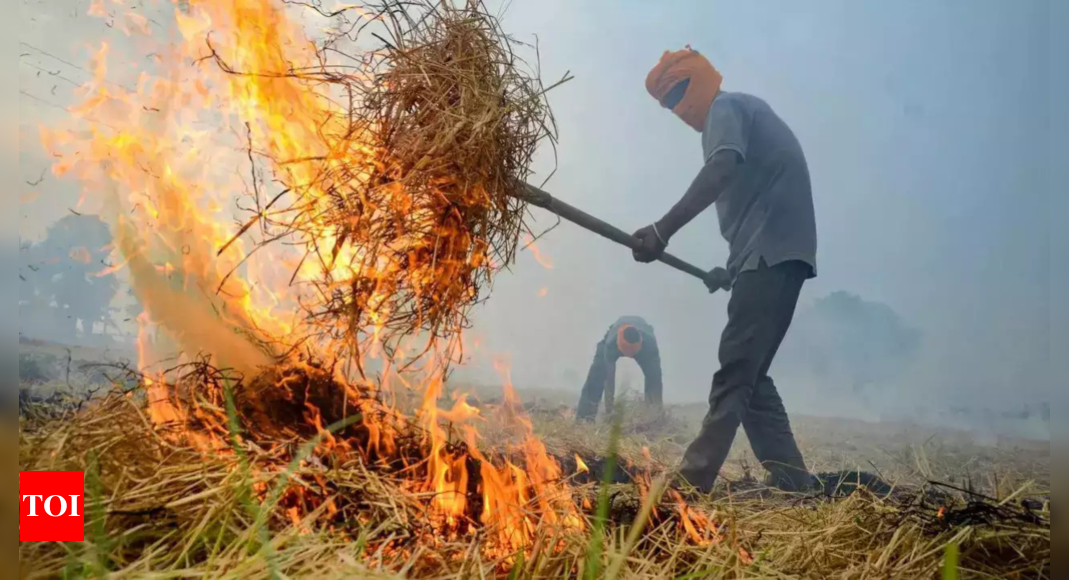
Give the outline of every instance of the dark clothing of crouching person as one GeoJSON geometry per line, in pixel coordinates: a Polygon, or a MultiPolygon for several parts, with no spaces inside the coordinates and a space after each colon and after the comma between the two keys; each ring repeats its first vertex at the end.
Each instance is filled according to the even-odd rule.
{"type": "Polygon", "coordinates": [[[614,410],[616,373],[616,363],[622,357],[633,358],[644,374],[645,383],[644,390],[646,404],[661,409],[663,390],[661,364],[657,342],[653,329],[644,319],[636,316],[624,316],[615,322],[597,344],[594,358],[583,387],[576,414],[578,421],[591,421],[596,417],[599,405],[604,394],[606,416],[611,416],[614,410]]]}

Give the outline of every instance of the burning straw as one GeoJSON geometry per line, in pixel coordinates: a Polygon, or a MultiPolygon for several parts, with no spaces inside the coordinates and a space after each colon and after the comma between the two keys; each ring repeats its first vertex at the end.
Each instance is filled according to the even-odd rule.
{"type": "MultiPolygon", "coordinates": [[[[804,498],[750,492],[686,502],[671,490],[660,497],[648,473],[635,469],[632,483],[604,486],[571,482],[584,519],[599,521],[599,505],[586,503],[597,495],[607,498],[601,552],[590,552],[591,536],[543,518],[533,530],[533,541],[516,551],[495,542],[502,527],[477,525],[465,514],[463,528],[443,528],[432,507],[437,496],[418,487],[418,481],[428,468],[427,451],[417,427],[399,424],[392,449],[382,445],[376,458],[369,453],[372,434],[356,423],[303,440],[303,435],[261,428],[242,387],[232,387],[234,421],[222,446],[207,450],[191,444],[187,424],[161,425],[150,420],[142,398],[153,398],[140,388],[115,392],[87,408],[56,421],[25,420],[20,424],[20,470],[84,470],[86,474],[86,543],[25,542],[18,548],[23,578],[78,576],[140,577],[149,575],[237,578],[317,577],[502,578],[582,578],[593,565],[620,578],[928,578],[938,576],[949,545],[959,547],[961,577],[1006,578],[1050,578],[1050,505],[1032,505],[1016,492],[1000,499],[944,493],[933,503],[926,495],[903,491],[883,498],[862,489],[842,499],[804,498]]],[[[281,370],[293,393],[317,391],[326,377],[312,366],[281,370]]],[[[184,369],[189,381],[205,381],[211,389],[226,389],[225,375],[203,364],[184,369]]],[[[227,412],[201,403],[202,422],[228,421],[227,412]]],[[[388,411],[371,398],[353,402],[354,408],[388,411]]],[[[538,508],[534,495],[519,513],[528,515],[538,508]]],[[[291,423],[304,430],[308,426],[299,418],[291,423]]]]}
{"type": "MultiPolygon", "coordinates": [[[[531,174],[531,165],[539,143],[556,139],[553,120],[539,75],[513,51],[516,46],[481,2],[386,1],[331,13],[343,31],[333,33],[317,50],[321,64],[317,69],[286,73],[336,98],[320,129],[329,152],[319,159],[273,159],[291,201],[285,207],[261,211],[252,221],[263,221],[308,249],[302,261],[315,263],[318,274],[306,280],[314,289],[314,297],[304,304],[320,335],[351,348],[357,359],[373,345],[395,348],[401,338],[424,332],[430,349],[438,338],[455,338],[466,325],[469,308],[486,297],[494,271],[513,262],[521,234],[528,233],[525,203],[516,194],[531,174]],[[370,50],[346,50],[370,37],[378,46],[370,50]],[[294,172],[293,164],[306,166],[294,172]]],[[[235,74],[256,74],[232,68],[225,55],[212,51],[218,65],[235,74]]]]}
{"type": "MultiPolygon", "coordinates": [[[[537,50],[509,38],[483,3],[385,0],[322,14],[331,19],[326,38],[314,40],[292,15],[319,9],[319,3],[248,0],[192,0],[174,15],[181,40],[172,44],[141,39],[156,58],[156,70],[145,72],[134,91],[108,78],[109,48],[105,42],[90,64],[97,78],[82,88],[74,122],[66,130],[42,129],[42,142],[55,158],[54,173],[77,175],[87,196],[111,224],[118,255],[113,269],[127,274],[146,313],[143,325],[163,328],[172,345],[157,340],[150,358],[203,354],[250,377],[302,347],[356,365],[363,376],[370,358],[389,366],[408,365],[430,352],[440,372],[459,357],[459,333],[467,327],[470,308],[488,296],[494,272],[514,261],[521,237],[530,237],[526,203],[515,196],[530,178],[538,146],[555,141],[555,126],[538,69],[537,50]],[[517,52],[533,55],[528,63],[517,52]]],[[[100,0],[101,7],[128,11],[119,0],[100,0]]],[[[124,18],[152,29],[139,13],[124,18]]]]}

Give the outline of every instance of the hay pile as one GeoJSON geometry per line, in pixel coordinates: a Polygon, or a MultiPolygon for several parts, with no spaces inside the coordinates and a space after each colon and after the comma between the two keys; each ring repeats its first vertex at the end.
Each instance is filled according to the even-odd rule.
{"type": "MultiPolygon", "coordinates": [[[[370,407],[379,403],[374,394],[361,385],[342,385],[335,380],[334,369],[314,361],[296,360],[275,366],[248,380],[237,374],[216,368],[204,358],[170,369],[163,375],[177,377],[173,384],[156,382],[147,391],[148,402],[173,408],[175,413],[164,413],[174,429],[213,435],[223,440],[228,439],[235,422],[253,439],[312,438],[328,426],[343,422],[350,418],[359,419],[364,412],[373,412],[370,407]]],[[[138,373],[128,369],[129,376],[138,377],[138,373]]]]}
{"type": "MultiPolygon", "coordinates": [[[[370,349],[372,340],[392,351],[400,339],[422,333],[430,337],[429,350],[439,338],[454,338],[466,325],[469,308],[486,297],[494,271],[513,262],[522,234],[527,233],[526,204],[516,194],[531,175],[531,165],[539,143],[555,141],[555,126],[536,64],[530,67],[513,50],[520,45],[508,37],[481,1],[389,0],[345,8],[329,14],[340,28],[319,47],[320,67],[288,74],[335,100],[318,131],[329,154],[321,159],[275,159],[276,175],[288,194],[271,212],[260,212],[249,222],[268,222],[273,228],[272,241],[295,238],[309,251],[302,264],[316,263],[319,274],[309,281],[316,291],[303,304],[323,335],[357,355],[370,349]]],[[[253,74],[257,71],[234,71],[218,53],[215,62],[232,74],[253,74]]]]}

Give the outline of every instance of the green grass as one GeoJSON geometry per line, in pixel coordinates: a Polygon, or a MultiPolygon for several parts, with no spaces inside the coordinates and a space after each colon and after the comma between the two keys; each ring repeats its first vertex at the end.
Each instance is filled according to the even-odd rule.
{"type": "Polygon", "coordinates": [[[608,448],[605,457],[605,464],[603,478],[598,494],[598,498],[586,561],[584,576],[586,580],[594,580],[600,577],[601,568],[604,558],[605,538],[610,506],[609,490],[614,479],[618,455],[618,444],[621,437],[621,427],[625,406],[622,401],[616,408],[616,412],[612,419],[612,426],[610,431],[608,448]]]}
{"type": "Polygon", "coordinates": [[[959,547],[957,543],[951,543],[946,546],[945,552],[942,575],[943,580],[959,580],[959,547]]]}

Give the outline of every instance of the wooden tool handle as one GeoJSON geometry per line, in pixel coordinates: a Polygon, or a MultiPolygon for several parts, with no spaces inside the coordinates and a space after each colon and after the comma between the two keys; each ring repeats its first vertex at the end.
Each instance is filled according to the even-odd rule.
{"type": "MultiPolygon", "coordinates": [[[[640,243],[638,239],[620,229],[555,198],[546,192],[536,187],[526,184],[526,191],[523,195],[523,199],[533,205],[549,211],[562,218],[613,241],[630,248],[634,249],[638,247],[640,243]]],[[[707,275],[706,271],[667,253],[662,253],[658,260],[678,270],[705,281],[707,275]]]]}

